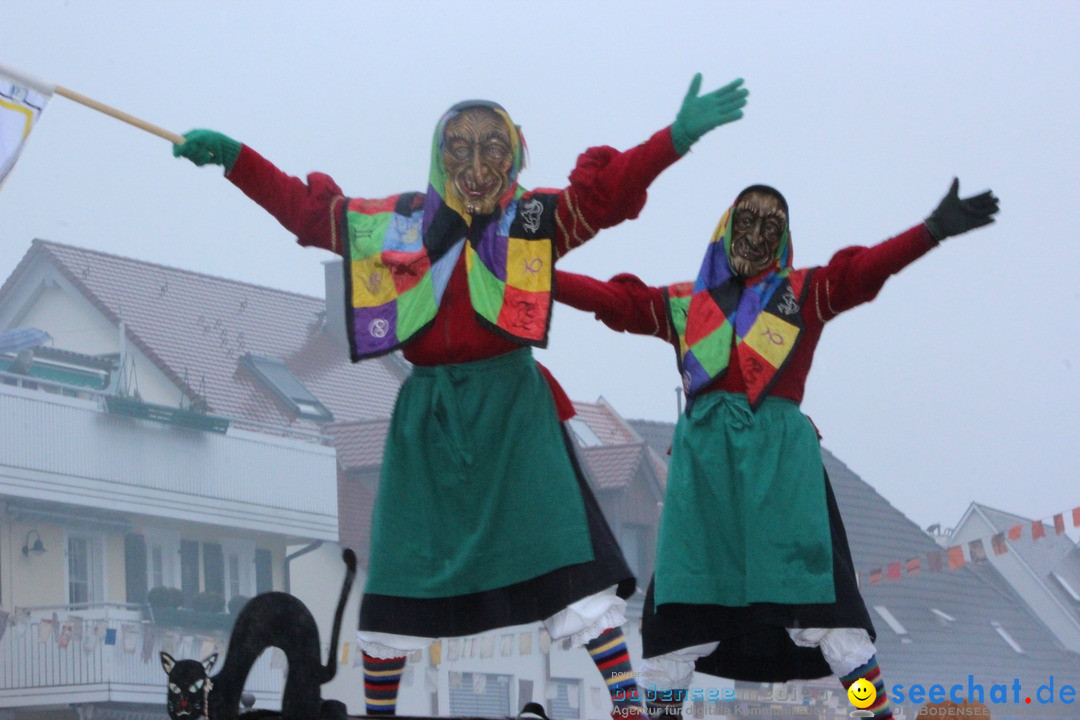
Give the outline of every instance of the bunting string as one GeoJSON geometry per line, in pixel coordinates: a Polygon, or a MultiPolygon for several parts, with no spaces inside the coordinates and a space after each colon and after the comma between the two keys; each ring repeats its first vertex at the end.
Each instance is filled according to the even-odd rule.
{"type": "Polygon", "coordinates": [[[922,571],[935,572],[960,569],[969,564],[981,564],[1009,552],[1009,542],[1017,542],[1028,536],[1033,543],[1045,538],[1048,534],[1061,535],[1066,534],[1067,517],[1071,515],[1071,527],[1080,529],[1080,505],[1069,511],[1055,514],[1051,518],[1016,523],[1004,531],[998,532],[988,537],[977,538],[966,542],[904,559],[897,559],[857,573],[859,587],[878,585],[883,582],[892,582],[919,575],[922,571]]]}

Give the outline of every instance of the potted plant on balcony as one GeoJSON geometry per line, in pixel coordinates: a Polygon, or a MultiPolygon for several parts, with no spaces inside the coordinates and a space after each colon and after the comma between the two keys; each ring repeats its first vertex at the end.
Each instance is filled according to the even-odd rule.
{"type": "Polygon", "coordinates": [[[180,590],[173,588],[153,588],[148,593],[147,602],[150,607],[151,616],[155,625],[189,629],[230,631],[234,619],[233,615],[225,613],[225,599],[219,592],[202,592],[194,597],[191,608],[180,607],[183,601],[183,595],[180,590]]]}
{"type": "Polygon", "coordinates": [[[190,618],[192,626],[206,630],[230,630],[234,619],[232,615],[225,613],[225,599],[221,593],[210,591],[204,591],[196,595],[194,599],[190,618]]]}
{"type": "Polygon", "coordinates": [[[157,586],[148,590],[146,599],[150,609],[151,617],[156,625],[179,625],[179,608],[183,600],[183,593],[180,589],[161,586],[157,586]]]}

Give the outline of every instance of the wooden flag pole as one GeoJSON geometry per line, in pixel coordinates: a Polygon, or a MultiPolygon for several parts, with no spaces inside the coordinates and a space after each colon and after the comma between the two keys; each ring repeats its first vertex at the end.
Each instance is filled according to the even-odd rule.
{"type": "Polygon", "coordinates": [[[186,142],[184,137],[93,99],[62,86],[54,86],[55,94],[62,96],[122,121],[167,140],[178,146],[186,142]]]}
{"type": "Polygon", "coordinates": [[[179,145],[185,142],[183,136],[176,134],[74,91],[45,81],[39,78],[27,74],[15,68],[0,63],[0,75],[5,75],[15,80],[46,95],[57,94],[127,123],[179,145]]]}

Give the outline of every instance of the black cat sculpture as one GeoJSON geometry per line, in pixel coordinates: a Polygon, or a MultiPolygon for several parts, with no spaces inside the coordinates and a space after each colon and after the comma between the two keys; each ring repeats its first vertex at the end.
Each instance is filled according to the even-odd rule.
{"type": "Polygon", "coordinates": [[[283,720],[316,720],[341,705],[330,700],[323,704],[320,686],[335,677],[337,666],[337,647],[343,613],[356,572],[356,556],[350,548],[343,551],[346,573],[334,619],[327,665],[321,664],[318,627],[310,611],[298,598],[283,592],[269,592],[255,596],[242,609],[235,622],[225,659],[220,672],[211,678],[210,673],[217,660],[217,652],[202,660],[176,660],[166,652],[160,652],[162,665],[168,676],[167,712],[171,720],[237,720],[244,682],[258,656],[269,647],[277,647],[285,653],[288,667],[280,716],[283,720]]]}

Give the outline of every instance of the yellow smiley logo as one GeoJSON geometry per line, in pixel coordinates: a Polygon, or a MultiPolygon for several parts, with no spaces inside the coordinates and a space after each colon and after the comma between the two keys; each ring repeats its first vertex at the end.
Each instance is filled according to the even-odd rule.
{"type": "Polygon", "coordinates": [[[848,694],[849,700],[855,708],[863,709],[868,707],[874,703],[877,694],[875,686],[870,682],[864,678],[860,678],[851,685],[848,689],[848,694]]]}

